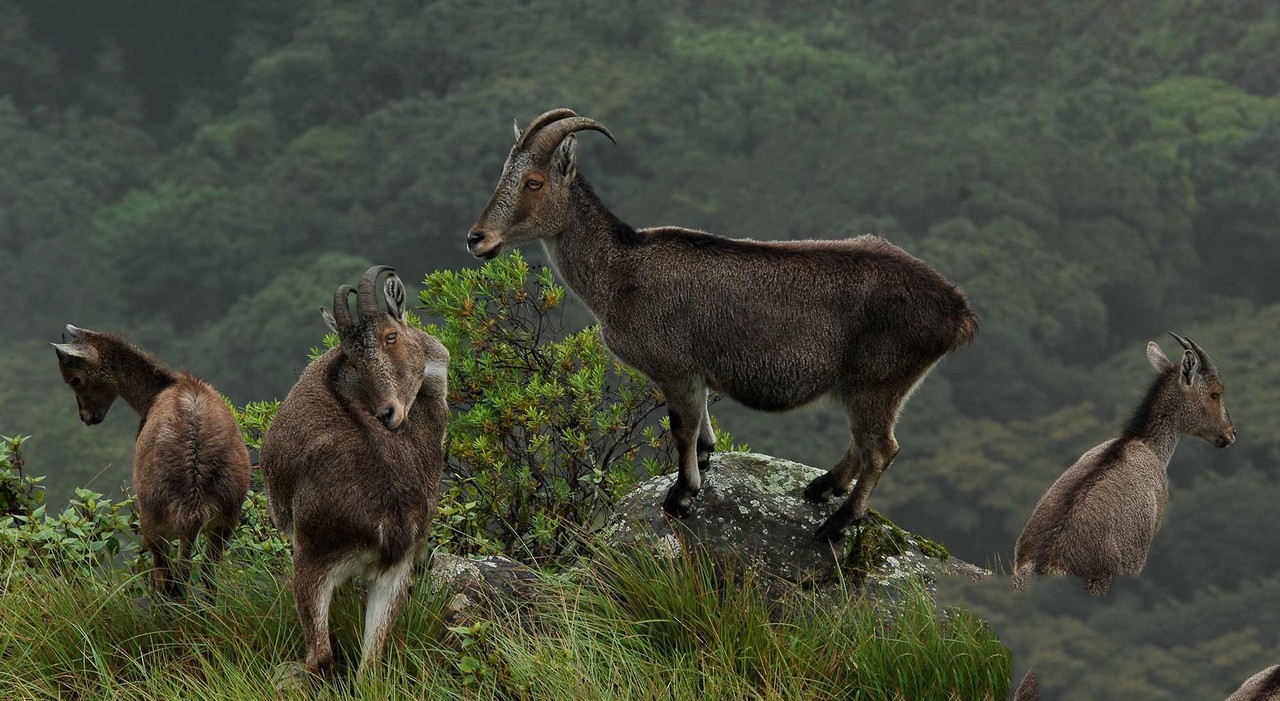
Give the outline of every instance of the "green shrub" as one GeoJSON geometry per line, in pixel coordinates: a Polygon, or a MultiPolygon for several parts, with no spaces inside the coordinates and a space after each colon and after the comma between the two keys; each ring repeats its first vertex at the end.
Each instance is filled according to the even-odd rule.
{"type": "MultiPolygon", "coordinates": [[[[450,352],[449,399],[453,411],[447,435],[450,479],[441,501],[442,537],[453,551],[500,551],[524,560],[543,560],[561,555],[575,546],[582,527],[593,525],[643,477],[663,473],[674,463],[662,413],[663,398],[643,376],[615,361],[604,347],[596,326],[565,335],[563,320],[564,288],[553,282],[551,269],[533,269],[517,252],[473,269],[434,272],[425,278],[420,309],[441,321],[421,327],[441,340],[450,352]]],[[[719,434],[720,449],[730,448],[729,436],[719,434]]]]}
{"type": "Polygon", "coordinates": [[[58,513],[48,513],[39,479],[25,475],[21,447],[28,437],[0,437],[0,496],[4,510],[0,520],[0,559],[42,568],[66,576],[86,573],[96,565],[112,560],[122,553],[123,546],[137,530],[132,497],[117,502],[89,489],[78,489],[64,510],[58,513]]]}

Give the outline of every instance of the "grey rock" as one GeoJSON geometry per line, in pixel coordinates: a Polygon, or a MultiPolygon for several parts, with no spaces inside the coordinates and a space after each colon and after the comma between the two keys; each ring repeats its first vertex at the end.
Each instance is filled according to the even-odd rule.
{"type": "Polygon", "coordinates": [[[685,519],[671,519],[660,508],[675,475],[665,475],[647,479],[622,501],[604,527],[605,540],[621,544],[645,542],[661,554],[677,554],[682,546],[695,542],[714,557],[732,558],[784,580],[808,585],[826,583],[840,576],[851,577],[865,585],[877,585],[919,576],[929,585],[941,574],[985,575],[985,570],[949,557],[937,544],[905,531],[874,512],[843,541],[833,544],[813,538],[817,528],[841,503],[837,498],[826,504],[812,504],[801,496],[805,484],[825,471],[771,456],[749,453],[716,453],[703,477],[702,489],[685,519]]]}
{"type": "Polygon", "coordinates": [[[538,579],[537,573],[523,564],[502,556],[474,557],[465,557],[444,553],[437,553],[433,558],[431,569],[431,578],[434,583],[448,587],[455,592],[447,609],[446,620],[451,625],[457,625],[470,618],[470,610],[477,606],[491,607],[504,602],[527,601],[536,596],[538,579]]]}

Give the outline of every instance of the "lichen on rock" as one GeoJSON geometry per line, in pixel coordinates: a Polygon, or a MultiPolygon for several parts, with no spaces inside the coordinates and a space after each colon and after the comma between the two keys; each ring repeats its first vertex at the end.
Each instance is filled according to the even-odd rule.
{"type": "Polygon", "coordinates": [[[648,479],[622,501],[604,528],[605,540],[620,543],[646,542],[655,546],[655,551],[671,553],[676,545],[696,545],[712,555],[753,565],[778,578],[802,584],[820,584],[839,577],[866,584],[918,576],[930,582],[941,573],[979,574],[983,570],[954,560],[942,545],[901,528],[874,511],[842,541],[834,544],[813,538],[817,528],[839,505],[839,500],[817,505],[802,498],[803,487],[824,471],[809,466],[761,454],[743,453],[716,453],[704,477],[702,489],[685,519],[671,519],[660,508],[675,475],[666,475],[648,479]]]}

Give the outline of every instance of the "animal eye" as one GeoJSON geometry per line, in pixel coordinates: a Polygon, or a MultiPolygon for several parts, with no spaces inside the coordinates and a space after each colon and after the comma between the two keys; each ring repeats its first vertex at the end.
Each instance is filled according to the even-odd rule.
{"type": "Polygon", "coordinates": [[[1212,399],[1217,400],[1221,399],[1222,395],[1221,392],[1214,392],[1210,395],[1212,399]]]}
{"type": "Polygon", "coordinates": [[[79,387],[82,383],[81,377],[73,377],[70,382],[71,387],[79,387]]]}
{"type": "Polygon", "coordinates": [[[525,187],[530,190],[535,191],[540,189],[543,185],[542,181],[535,179],[531,179],[526,182],[525,187]]]}
{"type": "Polygon", "coordinates": [[[399,335],[395,332],[387,334],[385,341],[387,345],[391,345],[395,343],[399,335]]]}

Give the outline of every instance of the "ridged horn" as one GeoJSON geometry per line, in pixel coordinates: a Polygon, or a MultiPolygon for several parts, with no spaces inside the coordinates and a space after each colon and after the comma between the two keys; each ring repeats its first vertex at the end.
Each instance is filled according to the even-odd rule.
{"type": "Polygon", "coordinates": [[[1188,337],[1186,340],[1199,357],[1203,371],[1207,374],[1211,374],[1216,373],[1216,367],[1211,359],[1205,351],[1193,340],[1188,337]]]}
{"type": "Polygon", "coordinates": [[[391,266],[380,265],[369,268],[362,277],[357,288],[357,313],[362,319],[384,310],[379,307],[376,291],[377,278],[384,272],[388,271],[395,272],[391,266]]]}
{"type": "Polygon", "coordinates": [[[575,112],[567,108],[557,108],[546,112],[534,119],[521,133],[516,143],[516,149],[524,149],[532,137],[540,130],[548,124],[558,120],[578,116],[575,112]]]}
{"type": "Polygon", "coordinates": [[[1172,332],[1168,332],[1170,336],[1174,338],[1183,348],[1185,350],[1193,350],[1187,339],[1176,334],[1172,332]]]}
{"type": "Polygon", "coordinates": [[[537,134],[529,143],[528,150],[540,158],[547,158],[560,144],[568,135],[581,130],[591,130],[600,132],[609,138],[611,142],[616,143],[615,139],[606,127],[593,119],[575,116],[555,121],[540,130],[537,134]]]}
{"type": "Polygon", "coordinates": [[[335,293],[333,301],[333,315],[340,335],[344,335],[353,328],[354,323],[349,304],[349,296],[354,290],[351,286],[345,284],[338,287],[335,293]]]}

